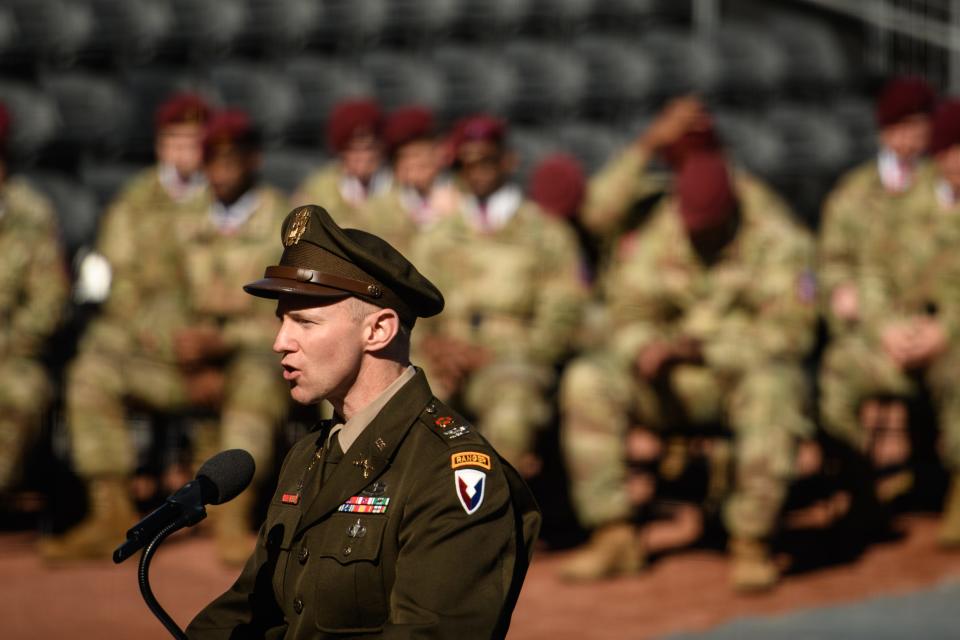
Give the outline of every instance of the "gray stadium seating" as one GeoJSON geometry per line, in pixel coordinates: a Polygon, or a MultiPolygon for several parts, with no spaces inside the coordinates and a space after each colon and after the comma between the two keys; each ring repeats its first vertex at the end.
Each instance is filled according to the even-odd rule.
{"type": "Polygon", "coordinates": [[[96,19],[93,11],[89,5],[65,0],[7,0],[14,14],[19,31],[18,48],[22,54],[56,64],[66,66],[74,64],[79,53],[94,35],[96,27],[96,19]]]}
{"type": "Polygon", "coordinates": [[[391,110],[401,106],[415,103],[424,105],[443,112],[446,98],[445,85],[442,74],[429,60],[394,51],[377,50],[364,57],[361,65],[370,75],[377,98],[386,110],[391,110]]]}
{"type": "Polygon", "coordinates": [[[79,178],[82,184],[92,192],[100,209],[106,207],[119,193],[122,188],[133,176],[144,168],[144,164],[125,162],[111,162],[87,161],[82,163],[79,169],[79,178]]]}
{"type": "Polygon", "coordinates": [[[668,97],[692,92],[704,95],[711,95],[716,90],[722,79],[722,66],[711,47],[690,35],[689,31],[669,28],[660,28],[643,33],[637,41],[654,60],[658,70],[657,82],[658,92],[661,97],[668,97]]]}
{"type": "Polygon", "coordinates": [[[176,15],[176,24],[166,45],[173,54],[185,54],[193,58],[206,59],[225,57],[231,52],[248,24],[248,7],[243,0],[171,0],[176,15]]]}
{"type": "Polygon", "coordinates": [[[577,33],[585,31],[588,27],[589,19],[594,8],[595,0],[532,0],[526,19],[526,30],[532,32],[543,34],[549,37],[569,37],[577,33]]]}
{"type": "Polygon", "coordinates": [[[771,13],[764,20],[761,27],[774,37],[782,48],[786,57],[787,88],[794,92],[819,97],[823,89],[838,88],[850,82],[850,65],[837,37],[827,26],[813,19],[791,13],[771,13]]]}
{"type": "Polygon", "coordinates": [[[783,136],[755,112],[718,109],[714,111],[715,125],[724,144],[738,163],[766,179],[776,181],[783,177],[788,171],[790,164],[790,150],[783,136]]]}
{"type": "Polygon", "coordinates": [[[41,87],[56,101],[63,122],[58,139],[72,149],[91,151],[102,154],[115,154],[121,152],[126,144],[133,119],[133,104],[120,84],[112,77],[94,74],[84,71],[68,71],[45,74],[40,80],[41,87]]]}
{"type": "Polygon", "coordinates": [[[519,162],[518,170],[515,179],[519,184],[527,184],[529,175],[539,162],[549,155],[562,150],[553,132],[533,127],[514,126],[510,130],[508,144],[513,151],[517,154],[519,162]]]}
{"type": "Polygon", "coordinates": [[[240,37],[240,44],[243,48],[275,55],[281,54],[288,55],[305,47],[311,37],[316,25],[322,18],[322,4],[316,0],[244,0],[247,7],[247,23],[240,37]]]}
{"type": "Polygon", "coordinates": [[[59,134],[62,122],[56,103],[51,97],[32,85],[4,80],[0,80],[0,101],[6,105],[11,114],[11,139],[9,143],[9,150],[15,160],[28,163],[59,134]]]}
{"type": "Polygon", "coordinates": [[[326,163],[329,159],[326,155],[312,151],[307,151],[285,148],[266,151],[264,156],[261,174],[265,182],[284,191],[288,194],[292,194],[308,173],[326,163]]]}
{"type": "Polygon", "coordinates": [[[458,31],[468,37],[486,40],[500,40],[511,37],[520,31],[528,14],[532,0],[462,0],[460,14],[457,21],[457,27],[458,31]]]}
{"type": "Polygon", "coordinates": [[[847,132],[851,146],[851,162],[857,162],[874,154],[877,150],[877,143],[875,129],[874,105],[871,100],[850,95],[837,99],[829,104],[829,109],[832,115],[840,122],[843,129],[847,132]]]}
{"type": "Polygon", "coordinates": [[[548,44],[531,40],[516,40],[506,44],[504,54],[517,71],[520,80],[511,111],[513,117],[522,121],[542,121],[568,118],[576,115],[588,89],[588,69],[586,64],[576,53],[558,44],[548,44]]]}
{"type": "Polygon", "coordinates": [[[415,44],[428,40],[434,40],[444,37],[453,29],[459,12],[459,0],[390,0],[383,31],[385,37],[415,44]]]}
{"type": "Polygon", "coordinates": [[[588,175],[595,172],[630,140],[622,132],[602,125],[577,121],[565,124],[557,129],[556,133],[560,146],[579,159],[588,175]]]}
{"type": "Polygon", "coordinates": [[[296,118],[301,109],[300,96],[294,84],[274,68],[236,61],[231,61],[212,66],[209,73],[212,84],[217,90],[225,106],[243,109],[249,114],[258,127],[267,145],[275,145],[282,141],[288,128],[296,118]]]}
{"type": "Polygon", "coordinates": [[[176,18],[170,0],[85,0],[93,10],[97,23],[96,34],[85,47],[87,51],[111,56],[124,65],[147,62],[155,56],[175,25],[176,18]]]}
{"type": "Polygon", "coordinates": [[[432,53],[432,59],[440,69],[445,83],[446,106],[443,116],[448,122],[472,113],[483,112],[506,116],[516,91],[519,79],[514,67],[507,63],[506,59],[489,48],[477,48],[450,45],[436,48],[432,53]]]}
{"type": "Polygon", "coordinates": [[[17,45],[18,34],[19,30],[16,17],[10,6],[0,6],[0,61],[17,45]]]}
{"type": "Polygon", "coordinates": [[[291,127],[289,138],[294,143],[321,147],[324,143],[326,119],[336,103],[348,98],[369,97],[374,95],[373,84],[360,65],[325,57],[304,55],[289,59],[282,63],[283,72],[296,88],[300,97],[300,110],[291,127]]]}
{"type": "Polygon", "coordinates": [[[323,10],[313,34],[318,42],[325,45],[348,49],[371,45],[380,39],[388,17],[389,7],[389,0],[364,0],[360,2],[353,0],[322,0],[323,10]]]}
{"type": "Polygon", "coordinates": [[[720,81],[717,91],[724,99],[745,102],[755,102],[758,97],[776,94],[784,83],[786,72],[786,58],[776,40],[756,28],[740,23],[729,22],[722,25],[712,41],[704,40],[704,44],[721,64],[720,81]]]}
{"type": "Polygon", "coordinates": [[[574,41],[574,48],[585,60],[588,70],[588,90],[585,97],[585,110],[588,114],[605,118],[613,118],[634,116],[637,112],[653,103],[657,95],[658,72],[656,64],[651,55],[628,40],[596,35],[586,35],[574,41]]]}

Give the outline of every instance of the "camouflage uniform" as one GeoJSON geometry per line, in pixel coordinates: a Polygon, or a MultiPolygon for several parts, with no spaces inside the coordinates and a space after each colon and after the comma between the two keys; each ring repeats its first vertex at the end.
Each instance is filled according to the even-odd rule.
{"type": "Polygon", "coordinates": [[[850,323],[834,316],[830,303],[831,294],[839,285],[856,283],[862,255],[862,244],[869,230],[890,216],[896,216],[909,199],[910,194],[932,187],[930,166],[922,165],[917,169],[912,186],[903,192],[893,192],[884,187],[878,169],[878,162],[875,157],[845,174],[825,200],[819,234],[818,277],[823,313],[833,335],[840,335],[853,328],[850,323]]]}
{"type": "MultiPolygon", "coordinates": [[[[464,206],[453,215],[441,219],[413,241],[412,260],[443,292],[447,303],[443,315],[422,322],[417,338],[433,334],[455,338],[492,351],[491,362],[472,373],[459,392],[464,407],[477,417],[478,426],[499,451],[515,463],[520,455],[531,452],[536,431],[548,422],[552,412],[547,392],[554,382],[554,367],[567,351],[576,328],[585,293],[579,277],[580,260],[574,235],[566,225],[549,217],[530,201],[522,201],[506,224],[497,230],[479,230],[464,206]]],[[[453,389],[437,392],[448,396],[453,389]]]]}
{"type": "Polygon", "coordinates": [[[366,206],[361,209],[354,220],[355,227],[369,232],[386,240],[406,256],[412,248],[415,237],[441,218],[453,213],[458,203],[459,195],[453,185],[441,184],[433,188],[426,202],[414,191],[395,185],[387,191],[369,200],[366,206]]]}
{"type": "Polygon", "coordinates": [[[571,476],[573,501],[583,523],[592,527],[629,519],[632,510],[626,491],[625,434],[633,422],[655,429],[674,428],[684,424],[708,424],[721,420],[733,431],[736,460],[736,484],[725,510],[725,523],[733,536],[755,539],[767,538],[773,530],[791,477],[796,439],[812,435],[813,427],[805,414],[806,384],[800,361],[812,344],[814,318],[811,238],[791,218],[784,205],[750,177],[737,176],[741,207],[741,228],[715,264],[706,267],[693,250],[681,224],[673,197],[659,203],[641,232],[622,245],[604,285],[613,325],[605,350],[573,361],[562,378],[560,396],[564,418],[562,436],[571,476]],[[654,340],[684,335],[701,341],[705,363],[676,365],[663,388],[639,381],[633,372],[640,349],[654,340]]]}
{"type": "Polygon", "coordinates": [[[201,459],[221,449],[241,448],[250,452],[256,461],[258,476],[269,471],[275,427],[284,416],[287,405],[287,392],[279,372],[278,358],[271,348],[277,327],[274,306],[245,294],[242,285],[262,276],[259,265],[276,261],[276,229],[288,211],[288,202],[277,190],[260,186],[243,197],[257,198],[249,217],[229,229],[219,229],[207,207],[201,216],[187,211],[178,216],[176,228],[185,273],[192,325],[218,330],[228,349],[227,359],[221,363],[226,377],[218,430],[204,434],[208,440],[195,444],[201,459]]]}
{"type": "Polygon", "coordinates": [[[388,188],[390,181],[386,174],[379,172],[373,179],[368,193],[364,193],[359,183],[354,184],[344,173],[339,162],[334,161],[307,176],[296,192],[293,198],[295,205],[317,204],[325,208],[339,225],[345,227],[356,227],[358,216],[366,201],[382,193],[388,188]],[[351,196],[344,195],[350,192],[356,192],[351,196]]]}
{"type": "Polygon", "coordinates": [[[157,168],[151,168],[136,176],[106,212],[102,220],[97,249],[110,263],[112,275],[111,289],[100,316],[94,319],[80,343],[79,353],[67,372],[67,418],[72,440],[72,454],[76,470],[82,477],[127,476],[136,468],[135,451],[126,429],[125,398],[133,398],[159,411],[174,411],[186,403],[181,374],[176,366],[173,351],[173,334],[189,322],[184,275],[178,253],[174,219],[180,210],[195,210],[207,200],[201,190],[183,202],[174,201],[159,180],[157,168]]]}
{"type": "Polygon", "coordinates": [[[822,385],[821,408],[825,428],[863,452],[867,445],[866,434],[858,420],[859,405],[867,399],[880,395],[913,396],[921,384],[929,388],[944,438],[944,453],[947,465],[954,471],[960,471],[960,396],[953,390],[960,370],[960,350],[956,347],[960,328],[960,260],[955,253],[960,237],[960,205],[945,207],[938,202],[935,179],[928,176],[901,203],[898,208],[866,230],[857,280],[861,298],[862,320],[858,330],[832,342],[824,356],[821,374],[822,385]],[[947,329],[950,348],[919,374],[901,371],[880,346],[880,336],[885,327],[910,318],[933,314],[947,329]]]}
{"type": "Polygon", "coordinates": [[[11,488],[16,478],[21,459],[30,439],[38,430],[40,420],[52,394],[51,384],[44,366],[38,359],[43,351],[44,343],[56,327],[61,317],[68,291],[68,286],[54,213],[49,202],[19,179],[12,179],[0,190],[0,493],[11,488]]]}

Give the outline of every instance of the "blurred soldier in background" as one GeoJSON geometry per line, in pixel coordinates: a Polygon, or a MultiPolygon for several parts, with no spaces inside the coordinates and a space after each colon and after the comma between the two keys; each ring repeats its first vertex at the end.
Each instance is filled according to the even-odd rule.
{"type": "MultiPolygon", "coordinates": [[[[261,161],[258,137],[246,113],[229,110],[216,114],[209,124],[204,143],[204,166],[212,199],[197,213],[186,211],[177,216],[176,229],[181,260],[185,270],[191,323],[174,334],[174,352],[183,377],[190,406],[219,410],[217,418],[199,421],[194,442],[194,457],[200,461],[221,450],[239,447],[251,453],[257,465],[256,479],[269,475],[276,427],[287,412],[287,395],[276,356],[270,349],[277,322],[271,306],[245,294],[242,285],[261,276],[260,265],[277,260],[276,231],[288,210],[287,199],[275,189],[258,183],[257,175],[261,161]]],[[[242,564],[252,549],[249,521],[254,489],[248,489],[235,499],[211,510],[221,559],[230,564],[242,564]]]]}
{"type": "Polygon", "coordinates": [[[861,316],[859,295],[855,286],[861,253],[861,245],[868,229],[882,223],[886,215],[895,216],[902,209],[905,198],[929,173],[921,170],[924,163],[922,156],[927,150],[931,116],[936,100],[934,92],[922,79],[898,78],[887,83],[876,102],[876,114],[880,148],[879,155],[844,175],[825,201],[820,228],[818,277],[824,315],[833,334],[838,334],[854,326],[861,316]]]}
{"type": "Polygon", "coordinates": [[[398,109],[387,118],[383,132],[384,142],[389,150],[393,173],[393,182],[389,190],[369,200],[356,219],[355,226],[381,237],[403,253],[408,253],[415,235],[440,218],[452,214],[458,205],[459,193],[450,181],[440,178],[445,164],[433,112],[423,107],[411,106],[398,109]]]}
{"type": "Polygon", "coordinates": [[[585,293],[579,274],[580,262],[575,237],[566,225],[544,214],[536,205],[524,199],[521,189],[509,181],[517,160],[506,146],[507,127],[502,121],[486,116],[474,116],[458,124],[454,133],[455,164],[462,191],[458,212],[437,221],[413,242],[414,261],[446,293],[446,313],[425,323],[416,351],[431,376],[437,396],[456,399],[498,450],[528,476],[536,471],[537,462],[533,454],[536,432],[551,419],[550,389],[555,379],[554,368],[571,347],[585,293]]]}
{"type": "Polygon", "coordinates": [[[62,316],[68,292],[68,284],[54,212],[50,203],[21,180],[9,178],[6,149],[10,132],[11,118],[5,106],[0,105],[0,499],[4,498],[17,482],[23,457],[33,437],[39,430],[42,415],[52,396],[52,387],[46,370],[40,360],[47,340],[55,330],[62,316]]]}
{"type": "Polygon", "coordinates": [[[821,411],[825,428],[864,454],[872,457],[875,468],[906,460],[888,460],[875,435],[857,420],[862,403],[881,394],[910,398],[924,388],[929,392],[943,437],[942,450],[946,466],[954,474],[944,513],[940,541],[947,546],[960,546],[960,396],[955,389],[960,371],[960,352],[956,338],[960,335],[960,236],[960,100],[944,103],[935,113],[930,149],[935,161],[907,196],[902,196],[895,213],[875,220],[865,231],[856,282],[860,321],[857,329],[835,340],[825,353],[821,374],[821,411]]]}
{"type": "Polygon", "coordinates": [[[383,166],[382,116],[380,108],[375,102],[367,100],[343,101],[333,109],[328,121],[327,136],[328,145],[338,158],[307,177],[298,189],[293,199],[297,205],[315,203],[324,207],[341,226],[355,226],[355,216],[370,198],[388,189],[390,184],[390,176],[383,166]]]}
{"type": "Polygon", "coordinates": [[[573,501],[583,523],[595,530],[590,543],[561,570],[566,579],[589,580],[640,569],[645,555],[630,521],[633,509],[626,489],[625,440],[632,425],[641,428],[632,448],[648,470],[645,502],[655,497],[654,470],[662,448],[656,432],[721,423],[734,434],[735,486],[723,514],[733,556],[732,585],[739,590],[769,589],[779,577],[769,547],[793,472],[796,441],[813,435],[813,426],[804,411],[808,391],[800,361],[812,345],[815,314],[812,239],[794,220],[784,204],[729,170],[722,153],[701,151],[690,154],[680,165],[675,196],[662,200],[636,239],[621,245],[604,285],[613,327],[604,351],[573,361],[561,380],[562,439],[571,477],[573,501]]]}
{"type": "Polygon", "coordinates": [[[109,296],[79,343],[78,354],[66,374],[66,417],[71,438],[74,469],[87,484],[89,496],[89,517],[60,540],[46,540],[40,548],[46,558],[53,561],[87,557],[108,558],[137,516],[128,491],[127,480],[136,467],[136,451],[126,429],[126,400],[135,400],[159,411],[172,411],[184,404],[184,394],[173,348],[172,334],[187,323],[187,300],[174,229],[175,214],[179,209],[194,210],[205,198],[205,181],[201,172],[203,131],[211,109],[198,95],[176,95],[159,107],[155,116],[157,164],[136,176],[109,207],[102,220],[96,250],[110,264],[109,296]]]}

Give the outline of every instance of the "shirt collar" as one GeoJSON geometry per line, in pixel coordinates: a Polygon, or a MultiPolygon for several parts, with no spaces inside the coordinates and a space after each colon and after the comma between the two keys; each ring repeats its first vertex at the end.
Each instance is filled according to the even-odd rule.
{"type": "Polygon", "coordinates": [[[241,227],[254,213],[258,208],[260,200],[259,195],[255,189],[251,189],[230,205],[225,205],[217,200],[213,202],[210,209],[211,218],[218,230],[224,233],[232,233],[241,227]]]}
{"type": "Polygon", "coordinates": [[[515,215],[523,201],[523,193],[517,185],[511,184],[505,184],[487,198],[485,203],[481,204],[475,196],[469,194],[464,201],[464,207],[466,216],[471,225],[478,230],[488,232],[500,231],[515,215]]]}
{"type": "Polygon", "coordinates": [[[358,178],[346,174],[342,174],[339,182],[339,191],[342,198],[348,203],[354,206],[360,206],[371,196],[382,192],[388,189],[392,182],[392,176],[388,171],[382,170],[378,170],[371,179],[368,185],[364,185],[358,178]]]}
{"type": "Polygon", "coordinates": [[[158,168],[158,179],[160,184],[166,193],[176,202],[183,202],[200,192],[205,186],[206,182],[203,176],[199,171],[191,174],[185,181],[173,166],[169,164],[161,163],[158,168]]]}
{"type": "Polygon", "coordinates": [[[882,148],[878,155],[878,171],[881,182],[886,190],[895,193],[901,193],[912,187],[918,163],[916,160],[905,162],[901,161],[893,151],[887,148],[882,148]]]}
{"type": "Polygon", "coordinates": [[[404,385],[414,377],[416,370],[413,366],[408,366],[401,374],[372,401],[362,409],[354,414],[345,424],[337,424],[331,430],[331,437],[337,433],[342,450],[346,452],[389,401],[404,385]]]}

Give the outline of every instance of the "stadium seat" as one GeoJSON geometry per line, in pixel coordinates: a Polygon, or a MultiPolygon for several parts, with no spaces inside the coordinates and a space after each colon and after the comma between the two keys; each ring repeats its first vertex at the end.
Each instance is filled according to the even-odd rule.
{"type": "Polygon", "coordinates": [[[86,4],[64,0],[7,0],[9,6],[13,11],[19,31],[17,42],[17,48],[21,54],[63,66],[68,66],[76,62],[78,54],[94,36],[96,29],[96,19],[92,8],[86,4]]]}
{"type": "Polygon", "coordinates": [[[850,64],[835,33],[826,25],[816,20],[790,12],[770,12],[761,26],[781,45],[787,61],[787,86],[793,93],[814,97],[822,95],[822,89],[838,88],[851,80],[850,64]]]}
{"type": "Polygon", "coordinates": [[[148,61],[154,57],[175,24],[175,16],[169,0],[85,0],[93,10],[96,19],[97,27],[95,36],[84,49],[88,52],[112,57],[122,64],[140,63],[148,61]]]}
{"type": "Polygon", "coordinates": [[[322,45],[349,50],[369,46],[379,41],[388,19],[389,0],[364,0],[360,2],[353,0],[323,0],[321,14],[314,30],[314,38],[322,45]]]}
{"type": "Polygon", "coordinates": [[[109,77],[96,75],[86,72],[77,71],[52,73],[41,76],[40,83],[44,90],[56,101],[63,123],[58,140],[72,151],[90,151],[103,154],[113,154],[122,151],[128,138],[133,119],[133,104],[123,87],[109,77]]]}
{"type": "Polygon", "coordinates": [[[828,107],[832,115],[840,122],[842,127],[848,134],[851,145],[851,162],[857,162],[871,156],[876,153],[877,149],[874,109],[873,103],[869,99],[852,96],[845,96],[831,102],[828,107]]]}
{"type": "Polygon", "coordinates": [[[786,75],[786,57],[776,41],[756,26],[734,22],[725,22],[711,40],[700,39],[720,63],[720,80],[717,92],[721,98],[734,102],[754,103],[757,99],[776,95],[784,83],[786,75]]]}
{"type": "Polygon", "coordinates": [[[736,162],[767,180],[778,181],[787,173],[790,165],[790,151],[783,136],[760,117],[756,112],[716,109],[713,113],[716,128],[723,143],[730,151],[736,162]]]}
{"type": "Polygon", "coordinates": [[[442,73],[426,59],[416,57],[396,51],[378,50],[363,57],[362,66],[370,75],[377,98],[386,110],[391,110],[407,104],[421,104],[443,112],[445,108],[445,85],[442,73]]]}
{"type": "Polygon", "coordinates": [[[244,0],[247,7],[247,23],[240,39],[241,48],[259,53],[286,55],[304,48],[307,44],[316,25],[321,19],[323,5],[315,0],[244,0]]]}
{"type": "Polygon", "coordinates": [[[91,247],[95,242],[100,211],[93,192],[67,175],[54,172],[33,172],[25,174],[25,178],[35,187],[50,199],[55,209],[65,249],[70,260],[81,247],[91,247]]]}
{"type": "Polygon", "coordinates": [[[154,117],[157,107],[173,94],[186,91],[199,93],[207,97],[214,104],[220,100],[213,85],[181,67],[152,66],[154,67],[135,67],[129,70],[121,77],[130,97],[133,110],[133,119],[125,147],[127,154],[146,161],[152,159],[154,135],[154,117]]]}
{"type": "Polygon", "coordinates": [[[326,163],[329,159],[326,155],[312,151],[308,151],[286,148],[281,148],[267,151],[264,156],[261,174],[265,182],[284,191],[288,195],[292,194],[299,186],[307,174],[326,163]]]}
{"type": "Polygon", "coordinates": [[[685,20],[689,17],[690,9],[688,2],[677,2],[673,0],[595,0],[592,7],[591,26],[596,30],[616,32],[627,35],[636,33],[638,29],[646,27],[657,21],[676,21],[685,20]]]}
{"type": "Polygon", "coordinates": [[[267,146],[279,143],[301,109],[300,96],[294,84],[274,68],[242,63],[237,60],[216,65],[210,69],[210,77],[225,106],[243,109],[248,113],[257,125],[267,146]]]}
{"type": "Polygon", "coordinates": [[[248,23],[248,10],[244,0],[171,0],[177,22],[164,45],[165,52],[177,58],[184,57],[202,59],[220,58],[228,55],[233,49],[248,23]]]}
{"type": "Polygon", "coordinates": [[[425,40],[434,41],[445,37],[453,28],[459,12],[458,0],[390,0],[383,30],[384,37],[394,41],[400,41],[419,44],[425,40]]]}
{"type": "Polygon", "coordinates": [[[560,150],[559,142],[555,134],[546,130],[533,127],[514,126],[510,128],[508,143],[509,147],[517,154],[519,162],[517,173],[514,177],[515,182],[523,185],[527,184],[530,172],[547,156],[560,150]]]}
{"type": "Polygon", "coordinates": [[[9,150],[13,158],[19,161],[29,163],[46,146],[54,140],[60,129],[62,122],[58,108],[54,100],[31,85],[4,80],[0,80],[0,102],[3,102],[11,113],[11,138],[9,144],[9,150]]]}
{"type": "Polygon", "coordinates": [[[513,67],[493,50],[452,45],[437,48],[432,53],[432,59],[440,69],[445,83],[446,105],[444,119],[451,121],[469,114],[479,112],[506,115],[517,90],[519,79],[513,67]]]}
{"type": "Polygon", "coordinates": [[[526,16],[525,31],[556,38],[562,37],[566,38],[587,30],[589,25],[589,19],[594,8],[595,0],[533,0],[526,16]]]}
{"type": "Polygon", "coordinates": [[[658,71],[657,80],[658,94],[664,98],[689,93],[696,93],[707,97],[714,92],[721,81],[722,67],[713,50],[703,42],[691,36],[689,31],[670,28],[661,28],[645,33],[637,42],[654,60],[658,71]]]}
{"type": "Polygon", "coordinates": [[[10,6],[0,6],[0,64],[3,64],[5,56],[17,46],[18,41],[19,29],[16,17],[10,6]]]}
{"type": "Polygon", "coordinates": [[[504,54],[519,76],[518,90],[511,108],[512,117],[522,121],[547,121],[576,116],[588,88],[588,69],[586,63],[567,47],[528,40],[516,40],[504,46],[504,54]]]}
{"type": "Polygon", "coordinates": [[[606,118],[612,117],[631,116],[653,103],[657,95],[657,83],[658,77],[656,63],[646,51],[623,39],[594,34],[577,39],[574,44],[575,49],[587,64],[589,89],[586,94],[585,110],[588,114],[606,118]]]}
{"type": "Polygon", "coordinates": [[[282,62],[283,73],[299,92],[300,109],[289,132],[289,140],[298,144],[315,146],[324,144],[325,128],[327,117],[335,104],[347,98],[369,97],[374,95],[373,85],[366,73],[359,65],[324,57],[303,55],[282,62]]]}
{"type": "Polygon", "coordinates": [[[622,132],[601,125],[579,121],[565,124],[556,130],[557,139],[561,148],[567,151],[579,159],[588,175],[595,172],[629,141],[629,137],[622,132]]]}
{"type": "Polygon", "coordinates": [[[108,206],[126,184],[135,174],[144,169],[144,165],[139,163],[121,162],[108,162],[87,161],[82,163],[79,169],[79,178],[81,182],[95,197],[98,207],[102,209],[108,206]]]}
{"type": "Polygon", "coordinates": [[[822,174],[834,175],[850,163],[854,151],[850,140],[840,120],[822,107],[810,107],[798,104],[785,103],[773,106],[766,113],[765,122],[782,135],[788,148],[791,163],[797,170],[822,174]]]}
{"type": "Polygon", "coordinates": [[[528,14],[532,0],[462,0],[460,4],[460,11],[456,24],[458,32],[470,38],[486,40],[502,40],[513,36],[520,31],[528,14]]]}

